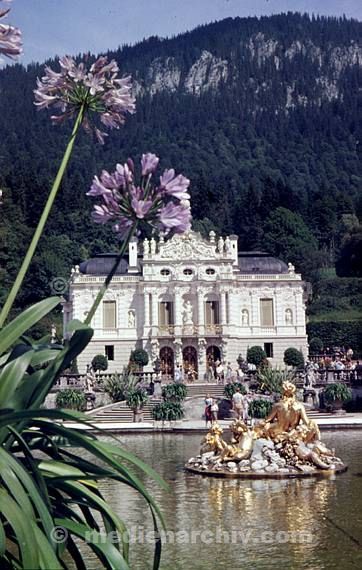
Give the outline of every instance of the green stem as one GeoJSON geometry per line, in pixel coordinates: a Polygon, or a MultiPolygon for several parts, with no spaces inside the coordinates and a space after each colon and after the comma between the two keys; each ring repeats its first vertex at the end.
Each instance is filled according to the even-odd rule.
{"type": "Polygon", "coordinates": [[[95,300],[84,322],[85,324],[89,325],[110,283],[117,270],[118,266],[122,259],[131,239],[135,232],[139,221],[136,221],[129,231],[126,238],[122,244],[120,251],[110,272],[107,276],[99,291],[95,300]]]}
{"type": "Polygon", "coordinates": [[[82,105],[73,128],[72,133],[63,157],[62,161],[50,192],[37,227],[34,234],[31,242],[15,281],[0,314],[0,328],[3,326],[11,309],[26,274],[39,241],[58,191],[71,154],[78,130],[83,120],[84,114],[84,105],[82,105]]]}

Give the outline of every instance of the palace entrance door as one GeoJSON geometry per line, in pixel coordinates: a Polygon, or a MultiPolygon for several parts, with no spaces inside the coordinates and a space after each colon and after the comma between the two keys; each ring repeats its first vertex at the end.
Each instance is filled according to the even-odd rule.
{"type": "Polygon", "coordinates": [[[174,373],[174,354],[173,350],[169,347],[162,347],[160,350],[160,359],[161,363],[160,365],[161,373],[172,377],[173,379],[174,373]]]}
{"type": "Polygon", "coordinates": [[[198,365],[197,351],[195,347],[191,346],[188,346],[183,349],[183,361],[185,376],[189,381],[193,381],[197,379],[198,365]]]}

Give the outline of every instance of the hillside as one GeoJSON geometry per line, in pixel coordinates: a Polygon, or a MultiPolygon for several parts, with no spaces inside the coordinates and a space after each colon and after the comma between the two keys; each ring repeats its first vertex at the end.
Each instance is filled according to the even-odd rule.
{"type": "MultiPolygon", "coordinates": [[[[361,95],[362,23],[349,20],[288,14],[261,18],[234,18],[201,27],[169,40],[153,38],[108,54],[116,59],[124,72],[133,74],[138,110],[121,131],[112,133],[104,147],[96,146],[85,135],[80,137],[67,175],[19,303],[23,306],[49,293],[52,277],[69,276],[70,266],[97,252],[116,248],[112,233],[89,222],[91,200],[85,196],[94,174],[132,156],[137,158],[144,151],[159,153],[162,167],[172,166],[192,180],[192,204],[196,230],[207,231],[212,227],[218,231],[238,234],[240,249],[265,249],[293,263],[310,279],[317,281],[319,268],[333,266],[338,257],[344,275],[361,276],[354,249],[361,235],[362,193],[360,99],[361,95]]],[[[26,68],[17,65],[0,70],[0,187],[4,190],[0,227],[0,301],[4,297],[40,212],[67,140],[70,127],[53,127],[45,113],[37,113],[32,101],[36,77],[42,75],[42,66],[32,65],[26,68]]]]}

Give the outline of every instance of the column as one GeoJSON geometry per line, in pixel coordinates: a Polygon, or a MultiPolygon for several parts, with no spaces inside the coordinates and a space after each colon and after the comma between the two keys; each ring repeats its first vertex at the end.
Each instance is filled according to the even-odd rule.
{"type": "Polygon", "coordinates": [[[197,322],[199,330],[199,333],[204,330],[204,324],[205,326],[204,317],[204,294],[202,291],[198,291],[197,294],[197,302],[198,320],[197,322]]]}
{"type": "Polygon", "coordinates": [[[225,325],[226,323],[226,295],[225,291],[221,291],[220,294],[220,323],[221,325],[225,325]]]}
{"type": "Polygon", "coordinates": [[[181,290],[177,288],[174,291],[174,298],[175,318],[175,325],[178,326],[182,326],[182,314],[183,310],[182,303],[182,297],[181,290]]]}
{"type": "Polygon", "coordinates": [[[145,327],[149,327],[150,323],[150,302],[149,295],[148,291],[144,291],[144,325],[145,327]]]}
{"type": "Polygon", "coordinates": [[[154,292],[155,293],[152,293],[151,309],[152,319],[152,326],[154,327],[158,327],[158,294],[154,292]]]}

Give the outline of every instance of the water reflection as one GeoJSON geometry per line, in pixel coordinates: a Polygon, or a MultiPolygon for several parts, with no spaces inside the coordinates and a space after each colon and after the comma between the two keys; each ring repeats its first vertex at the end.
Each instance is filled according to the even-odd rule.
{"type": "MultiPolygon", "coordinates": [[[[164,546],[161,569],[223,569],[252,568],[258,570],[275,568],[319,570],[343,568],[347,570],[362,567],[362,551],[347,535],[362,538],[362,478],[353,475],[361,470],[360,460],[362,448],[361,432],[350,432],[348,450],[343,444],[343,434],[334,433],[323,438],[327,445],[333,443],[338,453],[351,466],[348,472],[333,479],[244,480],[205,478],[184,472],[183,463],[198,450],[200,437],[196,435],[174,436],[170,434],[122,437],[122,444],[155,468],[170,483],[170,492],[166,493],[148,478],[145,482],[165,515],[168,531],[178,535],[172,535],[164,546]],[[298,540],[299,531],[305,532],[304,539],[298,540]]],[[[129,527],[136,529],[152,529],[151,518],[142,499],[132,491],[112,481],[104,487],[104,494],[129,527]]],[[[152,567],[149,544],[131,544],[132,569],[146,570],[152,567]]],[[[86,567],[93,568],[90,558],[86,567]]]]}

